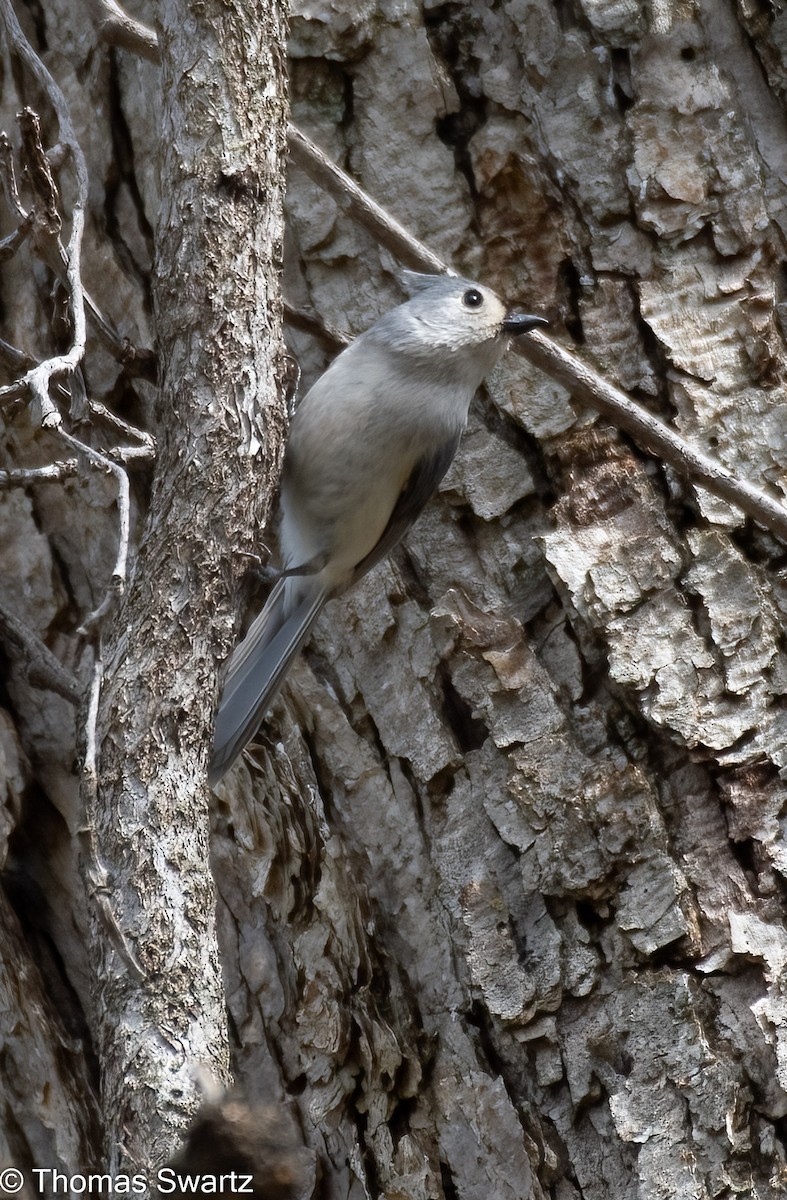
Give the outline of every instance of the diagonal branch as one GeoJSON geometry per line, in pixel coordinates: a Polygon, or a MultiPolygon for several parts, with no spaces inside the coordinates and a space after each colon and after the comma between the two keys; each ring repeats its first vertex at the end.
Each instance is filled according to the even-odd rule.
{"type": "Polygon", "coordinates": [[[0,631],[6,644],[26,662],[28,677],[33,686],[45,688],[59,695],[76,707],[81,701],[81,690],[75,677],[71,675],[35,632],[18,619],[4,604],[0,603],[0,631]]]}
{"type": "Polygon", "coordinates": [[[740,479],[678,434],[556,341],[537,331],[528,334],[527,346],[520,341],[514,342],[514,349],[572,393],[573,397],[607,417],[619,428],[627,432],[640,447],[674,468],[694,484],[729,502],[782,540],[787,540],[787,507],[748,482],[740,479]]]}
{"type": "Polygon", "coordinates": [[[107,44],[120,47],[138,55],[154,63],[160,63],[160,54],[156,31],[130,16],[115,0],[88,0],[88,4],[101,40],[107,44]]]}
{"type": "Polygon", "coordinates": [[[342,210],[370,233],[383,246],[389,250],[407,267],[431,273],[449,272],[450,268],[433,252],[412,235],[381,206],[370,197],[353,179],[334,164],[310,139],[290,123],[288,130],[288,141],[291,160],[300,167],[319,185],[332,196],[342,210]]]}
{"type": "Polygon", "coordinates": [[[102,419],[116,431],[120,432],[133,439],[139,444],[135,446],[125,446],[117,445],[105,451],[107,457],[122,465],[137,459],[148,461],[155,458],[156,450],[156,440],[153,435],[121,418],[98,401],[88,400],[90,413],[102,419]]]}

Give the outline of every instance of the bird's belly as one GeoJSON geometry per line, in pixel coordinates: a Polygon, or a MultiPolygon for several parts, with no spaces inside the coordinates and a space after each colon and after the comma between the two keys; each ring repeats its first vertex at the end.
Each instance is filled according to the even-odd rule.
{"type": "Polygon", "coordinates": [[[409,464],[400,460],[402,467],[398,472],[380,472],[374,475],[361,471],[349,472],[331,486],[327,480],[306,495],[303,488],[287,487],[282,493],[282,549],[286,565],[290,567],[313,561],[324,561],[319,573],[329,590],[341,590],[348,583],[356,565],[373,550],[383,534],[409,473],[409,464]]]}
{"type": "Polygon", "coordinates": [[[325,582],[332,588],[342,588],[348,581],[358,563],[374,549],[385,530],[403,485],[398,479],[382,478],[374,481],[374,486],[355,490],[354,503],[344,505],[341,512],[334,513],[325,526],[326,539],[330,544],[329,561],[324,570],[325,582]]]}

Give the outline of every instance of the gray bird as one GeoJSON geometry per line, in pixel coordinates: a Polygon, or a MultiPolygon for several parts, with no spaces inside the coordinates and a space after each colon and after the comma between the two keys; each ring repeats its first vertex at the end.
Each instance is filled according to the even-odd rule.
{"type": "Polygon", "coordinates": [[[404,280],[413,294],[410,299],[388,312],[343,351],[309,391],[295,412],[286,448],[281,485],[280,576],[263,609],[230,657],[217,714],[209,782],[215,785],[256,732],[325,603],[350,587],[396,546],[438,486],[455,455],[475,391],[507,349],[511,337],[548,323],[543,318],[509,312],[494,291],[454,276],[428,276],[407,272],[404,280]]]}

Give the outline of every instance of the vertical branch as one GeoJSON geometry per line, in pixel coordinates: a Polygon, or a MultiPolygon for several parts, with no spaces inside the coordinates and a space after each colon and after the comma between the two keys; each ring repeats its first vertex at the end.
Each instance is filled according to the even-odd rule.
{"type": "Polygon", "coordinates": [[[198,1103],[196,1067],[226,1083],[230,1067],[223,984],[214,928],[214,893],[208,857],[208,797],[204,776],[212,723],[216,661],[226,653],[235,628],[230,583],[267,510],[279,459],[285,421],[278,388],[281,326],[279,287],[286,118],[283,5],[277,0],[210,0],[196,8],[185,0],[167,0],[160,6],[162,78],[161,208],[156,236],[156,317],[162,369],[158,457],[149,512],[113,639],[106,645],[104,686],[97,722],[97,779],[90,824],[95,830],[95,859],[108,884],[102,894],[129,954],[107,932],[107,913],[93,903],[94,967],[99,985],[95,1021],[102,1064],[110,1167],[149,1168],[169,1157],[198,1103]]]}

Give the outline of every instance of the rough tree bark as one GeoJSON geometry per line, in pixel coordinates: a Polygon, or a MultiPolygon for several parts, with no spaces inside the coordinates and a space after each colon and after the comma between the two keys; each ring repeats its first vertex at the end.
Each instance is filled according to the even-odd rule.
{"type": "Polygon", "coordinates": [[[95,971],[101,987],[96,1020],[111,1167],[160,1163],[196,1108],[196,1063],[227,1079],[229,1052],[208,850],[208,794],[203,779],[209,747],[217,654],[226,653],[234,626],[229,583],[269,506],[284,430],[281,363],[279,277],[282,241],[283,154],[287,112],[284,96],[284,19],[278,2],[191,4],[173,0],[159,9],[162,68],[161,194],[153,275],[157,341],[162,367],[157,465],[131,586],[114,624],[98,723],[97,845],[120,930],[129,938],[146,978],[141,983],[120,956],[108,958],[100,921],[94,925],[95,971]]]}
{"type": "Polygon", "coordinates": [[[176,0],[160,7],[161,101],[154,161],[160,184],[153,286],[161,378],[155,425],[159,451],[129,586],[99,653],[104,659],[97,725],[96,779],[87,771],[82,819],[94,830],[85,866],[90,902],[85,944],[91,983],[88,1019],[101,1074],[105,1152],[93,1145],[91,1159],[112,1172],[146,1170],[170,1156],[199,1102],[199,1067],[219,1081],[229,1081],[229,1049],[222,973],[215,933],[215,899],[208,852],[208,795],[204,780],[217,663],[232,643],[237,603],[230,582],[245,570],[243,550],[250,550],[270,504],[285,428],[282,370],[280,282],[285,131],[284,12],[276,2],[192,7],[176,0]]]}
{"type": "MultiPolygon", "coordinates": [[[[787,1028],[784,823],[786,750],[783,545],[737,511],[666,470],[532,367],[510,357],[477,406],[456,465],[401,551],[328,611],[258,743],[212,800],[210,850],[234,1079],[294,1114],[317,1163],[303,1194],[421,1200],[779,1197],[786,1187],[787,1028]]],[[[453,265],[554,318],[554,332],[692,441],[748,480],[783,496],[787,442],[782,314],[787,170],[784,154],[787,18],[766,5],[698,0],[469,3],[299,2],[288,41],[293,119],[403,224],[453,265]]],[[[170,302],[156,311],[165,375],[157,485],[137,474],[136,502],[146,513],[136,577],[115,635],[121,647],[129,618],[148,632],[126,643],[153,665],[108,693],[99,797],[122,785],[110,756],[121,750],[127,805],[153,780],[153,840],[183,837],[191,866],[173,895],[131,911],[110,892],[112,913],[145,966],[144,923],[173,921],[191,895],[209,904],[203,849],[184,835],[206,819],[198,778],[206,754],[214,661],[228,643],[231,615],[225,592],[233,550],[218,522],[182,532],[170,571],[158,572],[156,554],[185,510],[196,460],[217,489],[230,469],[200,427],[231,375],[216,352],[227,319],[243,358],[273,370],[268,330],[254,325],[242,262],[231,255],[208,283],[216,305],[192,323],[182,262],[173,245],[170,302]],[[167,323],[200,331],[178,358],[166,342],[167,323]],[[150,736],[133,739],[134,688],[144,695],[150,736]]],[[[8,716],[3,718],[10,859],[4,879],[7,1061],[36,1063],[30,1086],[6,1070],[2,1153],[11,1161],[78,1168],[96,1145],[95,1023],[85,910],[74,867],[71,709],[25,680],[9,648],[8,716]]],[[[150,344],[144,301],[146,235],[160,208],[149,100],[157,69],[124,50],[101,54],[94,29],[55,0],[29,24],[78,117],[93,178],[85,282],[134,343],[150,344]]],[[[69,664],[75,629],[112,554],[113,490],[96,476],[0,492],[6,602],[69,664]]],[[[333,350],[330,329],[360,330],[400,295],[393,258],[299,169],[289,172],[284,280],[303,391],[333,350]]],[[[220,236],[234,214],[261,238],[247,176],[231,153],[226,174],[191,175],[163,196],[196,198],[183,237],[220,236]]],[[[31,351],[45,342],[46,278],[19,269],[3,283],[8,342],[31,351]]],[[[86,374],[92,392],[140,424],[149,419],[150,386],[95,350],[86,374]]],[[[191,46],[190,88],[221,53],[199,10],[172,35],[166,69],[191,46]]],[[[9,424],[10,464],[38,465],[57,455],[18,413],[9,424]]],[[[206,908],[193,931],[194,955],[212,964],[206,908]]],[[[109,991],[107,1035],[118,1039],[126,1003],[109,991]]],[[[103,927],[112,989],[129,977],[103,927]]],[[[102,823],[102,852],[112,873],[127,864],[102,823]]],[[[168,137],[169,154],[189,160],[195,144],[168,137]]],[[[253,88],[226,107],[255,113],[253,88]]],[[[242,482],[227,501],[240,524],[242,482]]],[[[250,397],[260,380],[233,373],[250,397]]],[[[216,436],[239,444],[221,417],[216,436]]],[[[8,128],[19,98],[3,99],[8,128]]]]}

